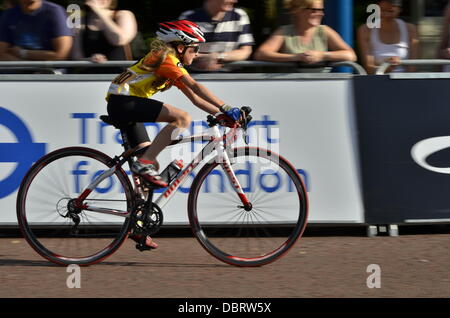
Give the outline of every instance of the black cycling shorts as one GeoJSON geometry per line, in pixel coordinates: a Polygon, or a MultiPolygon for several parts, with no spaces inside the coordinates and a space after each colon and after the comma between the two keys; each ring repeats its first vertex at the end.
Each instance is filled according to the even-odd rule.
{"type": "Polygon", "coordinates": [[[141,143],[150,141],[150,139],[143,123],[148,122],[156,122],[157,119],[163,107],[163,103],[155,100],[132,96],[120,95],[111,94],[109,97],[107,108],[108,115],[115,121],[127,123],[132,122],[133,124],[124,129],[128,137],[130,145],[133,148],[141,143]]]}

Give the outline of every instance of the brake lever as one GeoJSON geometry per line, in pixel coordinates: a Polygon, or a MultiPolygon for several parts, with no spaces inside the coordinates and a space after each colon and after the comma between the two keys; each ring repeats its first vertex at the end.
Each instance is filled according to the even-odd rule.
{"type": "Polygon", "coordinates": [[[249,143],[247,129],[248,129],[248,125],[252,119],[252,116],[248,115],[244,117],[244,122],[241,126],[241,127],[243,130],[243,138],[246,145],[250,144],[249,143]]]}
{"type": "Polygon", "coordinates": [[[252,108],[248,106],[243,106],[241,109],[242,112],[247,116],[252,112],[252,108]]]}
{"type": "Polygon", "coordinates": [[[207,118],[207,120],[209,127],[212,127],[216,125],[217,123],[218,125],[218,121],[217,118],[211,115],[208,115],[207,118]]]}

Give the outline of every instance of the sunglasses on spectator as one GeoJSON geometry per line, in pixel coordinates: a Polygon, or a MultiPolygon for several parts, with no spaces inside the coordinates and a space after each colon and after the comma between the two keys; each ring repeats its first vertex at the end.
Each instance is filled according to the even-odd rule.
{"type": "Polygon", "coordinates": [[[312,11],[314,13],[324,13],[325,9],[323,8],[305,8],[308,10],[312,11]]]}

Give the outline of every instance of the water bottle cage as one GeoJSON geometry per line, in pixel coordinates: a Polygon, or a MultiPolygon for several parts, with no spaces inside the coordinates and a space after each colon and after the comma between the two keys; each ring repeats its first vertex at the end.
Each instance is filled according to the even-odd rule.
{"type": "Polygon", "coordinates": [[[177,164],[173,162],[167,166],[161,173],[160,175],[163,181],[167,182],[167,184],[171,184],[176,178],[182,169],[178,166],[177,165],[177,164]]]}

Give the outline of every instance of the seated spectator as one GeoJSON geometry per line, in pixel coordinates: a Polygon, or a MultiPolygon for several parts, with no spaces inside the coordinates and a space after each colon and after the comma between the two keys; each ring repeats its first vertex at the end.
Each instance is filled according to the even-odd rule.
{"type": "Polygon", "coordinates": [[[85,0],[84,11],[81,28],[76,29],[72,58],[78,60],[86,59],[95,62],[103,62],[113,60],[132,60],[130,42],[137,36],[137,24],[135,16],[131,11],[125,10],[116,10],[118,0],[85,0]]]}
{"type": "Polygon", "coordinates": [[[380,7],[381,13],[381,28],[374,28],[370,29],[367,25],[362,25],[358,30],[358,43],[360,50],[362,63],[364,67],[369,74],[374,74],[379,65],[389,61],[392,65],[386,72],[395,72],[414,71],[415,67],[397,67],[400,61],[406,59],[418,59],[418,48],[419,42],[416,27],[398,18],[402,7],[402,0],[378,0],[377,3],[380,7]]]}
{"type": "Polygon", "coordinates": [[[15,6],[16,5],[16,1],[14,0],[4,0],[3,2],[2,9],[6,10],[11,8],[15,6]]]}
{"type": "Polygon", "coordinates": [[[12,61],[27,60],[66,60],[70,52],[72,45],[72,32],[66,25],[67,16],[64,8],[56,4],[41,0],[19,0],[18,5],[5,11],[2,15],[0,22],[0,60],[12,61]]]}
{"type": "MultiPolygon", "coordinates": [[[[449,37],[450,31],[450,2],[445,9],[443,27],[441,39],[441,44],[439,48],[438,57],[438,58],[443,59],[450,59],[450,35],[449,37]]],[[[448,65],[443,68],[444,73],[445,72],[450,72],[450,65],[448,65]]]]}
{"type": "Polygon", "coordinates": [[[258,60],[277,62],[299,62],[307,64],[315,64],[327,61],[356,61],[356,55],[352,48],[346,44],[339,34],[331,28],[321,24],[324,14],[324,4],[323,0],[285,0],[284,4],[291,14],[293,18],[293,24],[282,26],[271,35],[258,49],[255,53],[254,58],[258,60]]]}
{"type": "Polygon", "coordinates": [[[246,60],[252,53],[252,47],[254,44],[254,39],[251,33],[250,21],[248,16],[244,10],[233,7],[237,0],[205,0],[203,7],[182,13],[179,19],[185,19],[197,23],[205,34],[206,43],[200,45],[200,52],[190,69],[200,71],[215,71],[224,70],[227,62],[232,62],[246,60]]]}
{"type": "Polygon", "coordinates": [[[4,11],[13,7],[16,5],[15,2],[15,0],[4,0],[2,4],[1,6],[0,4],[0,18],[4,11]]]}

